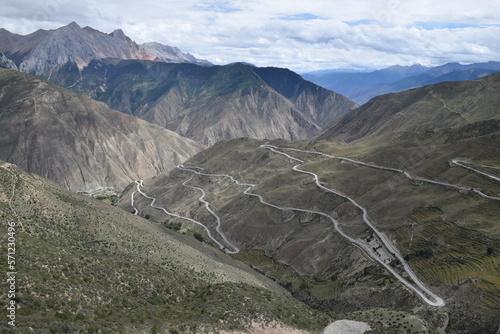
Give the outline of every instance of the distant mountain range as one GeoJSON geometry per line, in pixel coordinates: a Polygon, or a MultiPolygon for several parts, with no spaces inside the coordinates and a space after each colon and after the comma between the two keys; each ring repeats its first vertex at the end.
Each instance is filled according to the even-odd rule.
{"type": "Polygon", "coordinates": [[[146,59],[167,62],[185,62],[206,65],[211,65],[208,61],[197,59],[191,55],[183,53],[177,48],[155,43],[137,44],[124,34],[122,30],[118,29],[108,34],[99,31],[89,27],[81,28],[77,23],[73,22],[65,26],[52,30],[38,30],[28,35],[24,36],[12,33],[0,27],[0,51],[3,55],[0,59],[0,63],[5,63],[14,64],[19,71],[37,75],[41,75],[54,67],[69,62],[74,62],[81,68],[87,65],[91,60],[108,58],[131,59],[146,59]]]}
{"type": "Polygon", "coordinates": [[[280,138],[295,140],[309,138],[334,119],[348,113],[358,105],[339,94],[323,88],[305,80],[291,70],[276,68],[261,68],[240,63],[223,66],[201,66],[194,64],[173,64],[158,62],[131,60],[105,59],[92,61],[81,70],[76,63],[67,63],[44,75],[50,81],[66,88],[106,103],[110,108],[124,112],[164,127],[206,145],[211,145],[221,140],[245,137],[260,139],[267,138],[271,139],[280,138]]]}
{"type": "Polygon", "coordinates": [[[332,120],[352,110],[358,105],[345,97],[306,81],[296,74],[286,69],[263,68],[241,63],[235,63],[225,66],[214,66],[172,47],[153,42],[137,45],[120,30],[106,34],[89,27],[82,28],[74,22],[66,26],[53,30],[39,30],[27,36],[13,34],[4,29],[0,29],[0,67],[6,68],[37,75],[68,89],[106,103],[110,108],[127,113],[176,132],[207,146],[223,140],[241,137],[259,138],[281,138],[294,140],[310,138],[332,120]]]}
{"type": "Polygon", "coordinates": [[[490,62],[486,63],[479,63],[464,65],[457,63],[449,63],[444,65],[431,68],[419,65],[407,66],[392,66],[385,69],[369,72],[354,72],[320,71],[301,74],[305,79],[344,95],[361,104],[365,103],[372,98],[379,95],[401,91],[446,81],[474,80],[488,75],[500,71],[500,62],[490,62]]]}

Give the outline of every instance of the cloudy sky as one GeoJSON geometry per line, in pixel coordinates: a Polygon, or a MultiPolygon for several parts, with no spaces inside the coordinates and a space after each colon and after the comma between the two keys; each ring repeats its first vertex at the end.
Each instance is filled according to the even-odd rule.
{"type": "Polygon", "coordinates": [[[216,64],[224,64],[237,61],[249,62],[259,66],[275,66],[286,67],[299,72],[337,68],[352,68],[375,69],[397,64],[408,65],[419,63],[427,66],[453,62],[471,63],[494,60],[500,62],[500,0],[476,0],[358,0],[345,1],[333,0],[168,0],[164,1],[154,0],[2,0],[0,15],[0,26],[12,32],[25,35],[38,29],[54,29],[74,21],[83,27],[89,26],[107,33],[119,28],[138,43],[154,41],[173,46],[216,64]]]}

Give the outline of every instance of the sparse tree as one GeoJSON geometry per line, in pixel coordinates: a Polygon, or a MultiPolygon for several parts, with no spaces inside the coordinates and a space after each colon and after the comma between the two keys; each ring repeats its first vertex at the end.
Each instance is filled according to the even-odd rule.
{"type": "Polygon", "coordinates": [[[201,242],[205,241],[204,240],[204,238],[200,233],[196,232],[192,235],[196,238],[194,239],[196,239],[201,242]]]}

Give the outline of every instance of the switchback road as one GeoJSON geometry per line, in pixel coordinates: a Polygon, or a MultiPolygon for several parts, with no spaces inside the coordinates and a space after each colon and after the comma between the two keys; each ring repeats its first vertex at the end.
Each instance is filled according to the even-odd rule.
{"type": "MultiPolygon", "coordinates": [[[[232,176],[227,174],[212,174],[203,172],[202,168],[195,166],[188,166],[180,165],[178,167],[184,170],[190,170],[194,173],[209,177],[220,177],[227,178],[238,185],[246,187],[244,194],[255,197],[263,204],[281,210],[289,210],[310,213],[319,215],[331,221],[334,227],[339,234],[353,244],[361,249],[370,257],[379,263],[383,266],[404,285],[409,289],[414,292],[423,300],[428,304],[432,306],[445,306],[444,301],[423,285],[413,273],[410,268],[396,250],[387,241],[386,247],[393,252],[396,257],[398,254],[402,261],[404,267],[409,276],[415,282],[416,286],[410,283],[404,278],[392,267],[384,262],[376,252],[369,246],[362,242],[351,237],[341,230],[337,221],[331,216],[325,213],[319,211],[293,207],[286,207],[273,204],[266,201],[262,195],[250,192],[255,185],[241,182],[236,179],[232,176]]],[[[286,157],[300,163],[291,168],[297,171],[315,176],[316,184],[324,189],[349,199],[350,198],[332,189],[327,188],[319,184],[318,178],[316,174],[309,172],[303,171],[298,168],[305,161],[282,152],[273,149],[274,152],[285,155],[286,157]]],[[[368,219],[366,210],[358,204],[357,205],[363,212],[363,216],[368,219]]],[[[374,231],[385,241],[385,237],[373,226],[374,231]]]]}
{"type": "MultiPolygon", "coordinates": [[[[204,201],[205,193],[203,190],[201,195],[199,200],[204,203],[209,212],[215,216],[218,222],[218,226],[217,231],[222,237],[233,249],[232,251],[226,247],[216,239],[215,239],[210,231],[207,226],[200,222],[191,218],[182,216],[171,212],[162,207],[156,206],[154,205],[156,198],[149,196],[142,191],[140,187],[143,187],[143,181],[142,180],[138,181],[135,181],[137,187],[137,191],[143,196],[151,200],[150,207],[163,211],[166,214],[173,217],[189,221],[193,223],[202,227],[206,232],[209,238],[227,253],[235,253],[239,252],[239,249],[230,243],[222,232],[220,232],[220,219],[209,207],[208,202],[204,201]]],[[[135,190],[131,196],[131,204],[134,209],[134,214],[138,215],[138,209],[134,205],[134,198],[135,190]]],[[[185,185],[192,179],[190,179],[183,182],[183,185],[188,187],[193,188],[200,190],[201,188],[185,185]]]]}
{"type": "MultiPolygon", "coordinates": [[[[328,158],[351,162],[355,164],[377,169],[395,172],[403,174],[406,177],[411,180],[438,185],[463,191],[471,191],[482,197],[493,200],[500,200],[500,197],[490,196],[482,192],[480,189],[447,183],[414,176],[408,172],[400,169],[380,166],[359,161],[350,158],[333,156],[322,152],[296,149],[292,148],[281,148],[271,145],[261,145],[260,148],[268,149],[278,153],[284,154],[293,160],[297,161],[300,159],[293,158],[289,155],[280,151],[293,151],[310,154],[322,155],[328,158]]],[[[460,165],[461,166],[498,180],[498,178],[489,174],[477,170],[466,166],[460,165]]],[[[454,159],[452,162],[458,165],[461,160],[454,159]]],[[[493,168],[499,168],[494,166],[487,166],[493,168]]]]}

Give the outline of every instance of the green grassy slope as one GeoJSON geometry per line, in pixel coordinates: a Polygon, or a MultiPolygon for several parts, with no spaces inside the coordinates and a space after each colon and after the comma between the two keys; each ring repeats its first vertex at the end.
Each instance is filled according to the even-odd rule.
{"type": "MultiPolygon", "coordinates": [[[[194,333],[242,330],[251,327],[253,321],[263,325],[270,322],[318,333],[329,322],[329,317],[310,309],[291,298],[286,291],[273,282],[226,255],[192,238],[173,233],[157,224],[91,198],[73,194],[38,176],[27,174],[7,163],[0,163],[0,218],[5,239],[9,222],[15,222],[16,262],[16,332],[23,333],[32,330],[37,333],[79,332],[124,333],[150,332],[157,333],[194,333]]],[[[10,271],[6,266],[7,243],[2,243],[1,271],[10,271]]],[[[7,296],[7,284],[2,284],[2,296],[7,296]]],[[[2,320],[3,331],[9,332],[7,322],[2,320]]]]}

